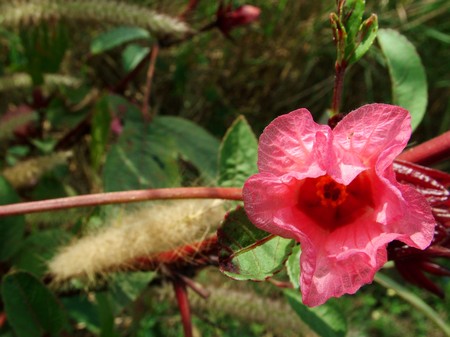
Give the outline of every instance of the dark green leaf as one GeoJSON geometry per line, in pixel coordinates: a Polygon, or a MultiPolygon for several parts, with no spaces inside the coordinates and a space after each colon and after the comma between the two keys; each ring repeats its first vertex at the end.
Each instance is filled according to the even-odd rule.
{"type": "Polygon", "coordinates": [[[176,145],[176,149],[180,154],[184,160],[191,162],[200,172],[202,176],[209,179],[214,179],[217,175],[217,161],[219,145],[219,141],[203,128],[188,120],[179,117],[167,116],[161,116],[155,118],[152,124],[161,134],[173,139],[176,145]]]}
{"type": "Polygon", "coordinates": [[[57,336],[68,324],[66,315],[56,298],[39,280],[30,274],[23,272],[17,272],[4,277],[2,284],[2,295],[8,320],[18,337],[38,337],[51,334],[50,335],[57,336]]]}
{"type": "Polygon", "coordinates": [[[136,40],[141,39],[148,41],[150,40],[150,35],[148,31],[144,29],[136,27],[118,27],[107,31],[103,33],[98,36],[92,41],[90,49],[92,54],[99,54],[119,46],[125,43],[136,40]]]}
{"type": "Polygon", "coordinates": [[[99,318],[100,322],[100,337],[118,337],[117,331],[115,330],[114,319],[113,305],[112,305],[109,293],[102,292],[96,294],[96,301],[98,305],[99,318]]]}
{"type": "MultiPolygon", "coordinates": [[[[23,215],[17,215],[19,216],[0,217],[0,261],[4,261],[9,259],[17,252],[20,247],[20,244],[24,235],[25,227],[25,220],[23,215]]],[[[9,204],[20,201],[20,200],[13,188],[1,175],[0,178],[0,205],[9,204]]]]}
{"type": "Polygon", "coordinates": [[[321,337],[342,337],[346,335],[347,331],[347,324],[345,318],[340,310],[334,307],[330,302],[314,308],[309,308],[302,303],[300,291],[296,290],[290,290],[285,290],[285,295],[287,298],[290,305],[301,319],[314,331],[321,337]]]}
{"type": "Polygon", "coordinates": [[[119,305],[124,306],[129,304],[135,300],[148,285],[151,280],[156,276],[156,272],[135,272],[133,273],[118,273],[113,276],[110,282],[110,287],[111,293],[114,299],[119,305]]]}
{"type": "Polygon", "coordinates": [[[258,142],[249,124],[243,116],[239,116],[230,127],[225,135],[219,150],[219,185],[227,187],[242,187],[247,178],[258,171],[257,162],[258,142]]]}
{"type": "Polygon", "coordinates": [[[414,131],[422,120],[426,111],[428,97],[427,92],[427,81],[424,67],[414,46],[405,37],[395,30],[389,29],[380,29],[378,33],[378,41],[386,58],[392,83],[393,103],[406,109],[411,113],[412,119],[412,127],[414,131]]]}
{"type": "Polygon", "coordinates": [[[71,237],[69,233],[62,229],[50,229],[39,231],[30,235],[24,240],[20,250],[14,255],[13,262],[16,267],[32,273],[37,276],[43,276],[47,268],[46,262],[53,256],[57,248],[69,241],[71,237]]]}
{"type": "Polygon", "coordinates": [[[272,276],[282,269],[283,265],[291,251],[294,242],[291,240],[272,235],[257,228],[250,222],[243,208],[239,207],[227,215],[222,226],[218,231],[218,237],[220,246],[219,257],[220,270],[229,277],[239,280],[257,280],[262,281],[272,276]]]}
{"type": "Polygon", "coordinates": [[[298,289],[300,285],[299,286],[300,276],[300,258],[301,250],[300,245],[296,245],[292,250],[292,252],[287,261],[286,260],[286,265],[287,271],[290,281],[295,289],[298,289]]]}
{"type": "Polygon", "coordinates": [[[122,53],[122,65],[125,71],[128,72],[132,71],[149,53],[150,52],[150,48],[141,46],[137,44],[131,44],[126,47],[122,53]]]}
{"type": "Polygon", "coordinates": [[[98,101],[95,107],[92,118],[91,123],[91,136],[90,151],[92,164],[95,170],[99,168],[102,162],[106,149],[110,132],[111,114],[109,110],[109,105],[106,96],[98,101]]]}
{"type": "Polygon", "coordinates": [[[107,155],[105,164],[103,170],[104,191],[116,191],[132,189],[158,188],[165,187],[176,186],[180,185],[180,175],[178,170],[177,155],[175,145],[171,139],[163,136],[159,133],[155,133],[155,129],[152,124],[136,123],[128,122],[125,126],[117,143],[113,145],[107,155]]]}

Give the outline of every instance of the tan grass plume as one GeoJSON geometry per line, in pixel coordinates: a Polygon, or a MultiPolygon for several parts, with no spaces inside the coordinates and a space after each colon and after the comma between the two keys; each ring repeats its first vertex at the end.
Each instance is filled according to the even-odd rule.
{"type": "Polygon", "coordinates": [[[219,200],[192,200],[157,202],[109,221],[108,227],[86,236],[64,247],[60,251],[48,264],[49,272],[56,283],[75,277],[84,277],[92,280],[95,275],[126,268],[128,263],[135,258],[158,253],[174,249],[182,245],[200,240],[217,228],[225,214],[224,202],[219,200]]]}

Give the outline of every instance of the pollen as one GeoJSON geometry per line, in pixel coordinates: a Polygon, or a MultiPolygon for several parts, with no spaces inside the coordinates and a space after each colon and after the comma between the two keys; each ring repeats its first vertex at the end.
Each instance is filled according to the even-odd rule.
{"type": "Polygon", "coordinates": [[[347,196],[346,186],[342,184],[338,183],[328,175],[325,175],[318,178],[316,184],[316,194],[320,199],[322,206],[327,206],[336,207],[340,205],[346,200],[347,196]]]}

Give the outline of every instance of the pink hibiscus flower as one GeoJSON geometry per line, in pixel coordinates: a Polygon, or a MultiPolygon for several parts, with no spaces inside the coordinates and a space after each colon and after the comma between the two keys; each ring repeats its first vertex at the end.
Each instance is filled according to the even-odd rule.
{"type": "Polygon", "coordinates": [[[301,273],[300,283],[303,301],[308,307],[322,304],[331,297],[338,297],[346,293],[353,294],[363,285],[372,281],[375,274],[387,260],[387,244],[396,239],[414,248],[425,249],[431,242],[436,224],[426,199],[412,187],[397,182],[393,168],[393,159],[404,149],[411,134],[410,114],[400,107],[383,104],[370,104],[351,112],[332,130],[329,126],[316,124],[308,110],[300,109],[276,118],[264,131],[260,138],[258,157],[259,172],[248,179],[244,186],[243,194],[245,209],[251,221],[262,230],[300,242],[302,250],[300,261],[301,273]]]}

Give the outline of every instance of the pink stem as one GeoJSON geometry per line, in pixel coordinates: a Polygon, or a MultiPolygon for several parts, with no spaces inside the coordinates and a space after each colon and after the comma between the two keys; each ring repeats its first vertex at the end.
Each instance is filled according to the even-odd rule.
{"type": "Polygon", "coordinates": [[[0,206],[0,217],[4,216],[57,210],[77,207],[105,205],[109,204],[128,203],[161,199],[215,199],[242,200],[242,189],[238,188],[204,187],[182,187],[178,188],[170,188],[114,192],[85,195],[46,200],[20,203],[0,206]]]}
{"type": "Polygon", "coordinates": [[[173,285],[177,301],[181,316],[183,327],[185,337],[193,337],[192,326],[191,315],[186,285],[183,280],[176,277],[173,281],[173,285]]]}
{"type": "Polygon", "coordinates": [[[424,165],[428,165],[437,163],[446,159],[450,157],[450,130],[441,135],[431,139],[427,141],[409,149],[400,154],[397,158],[401,160],[408,161],[419,164],[424,165]]]}

